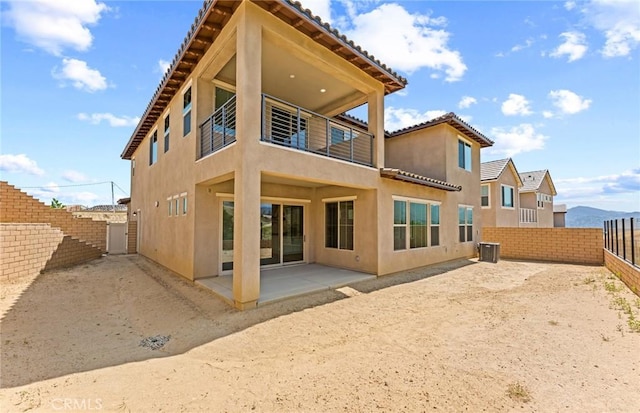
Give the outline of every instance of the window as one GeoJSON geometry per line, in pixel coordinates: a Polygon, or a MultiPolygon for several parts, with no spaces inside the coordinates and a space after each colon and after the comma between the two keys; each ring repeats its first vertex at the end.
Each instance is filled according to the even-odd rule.
{"type": "Polygon", "coordinates": [[[330,132],[331,134],[331,144],[338,144],[342,142],[350,140],[351,134],[351,132],[347,130],[335,126],[331,126],[330,132]]]}
{"type": "Polygon", "coordinates": [[[167,115],[164,119],[164,150],[165,154],[169,149],[170,145],[169,139],[170,133],[170,117],[168,113],[167,115]]]}
{"type": "Polygon", "coordinates": [[[502,185],[501,186],[501,197],[502,207],[509,208],[513,208],[514,206],[514,188],[510,186],[502,185]]]}
{"type": "Polygon", "coordinates": [[[135,158],[132,158],[131,161],[131,172],[132,176],[135,176],[135,166],[136,162],[135,158]]]}
{"type": "Polygon", "coordinates": [[[484,207],[490,207],[489,188],[489,184],[484,184],[486,185],[481,185],[481,206],[484,207]]]}
{"type": "Polygon", "coordinates": [[[232,98],[235,96],[235,92],[227,90],[216,86],[215,91],[215,109],[213,110],[217,110],[220,108],[232,98]]]}
{"type": "Polygon", "coordinates": [[[175,207],[174,212],[175,210],[175,216],[179,216],[179,199],[176,195],[174,198],[175,207]]]}
{"type": "Polygon", "coordinates": [[[192,104],[191,87],[190,85],[183,95],[183,136],[185,136],[191,132],[191,114],[192,104]]]}
{"type": "Polygon", "coordinates": [[[473,208],[465,206],[459,206],[459,242],[468,242],[473,240],[473,208]]]}
{"type": "Polygon", "coordinates": [[[418,200],[414,201],[394,199],[394,250],[400,250],[429,247],[439,245],[439,227],[440,217],[438,204],[432,204],[418,200]]]}
{"type": "Polygon", "coordinates": [[[468,171],[472,171],[471,158],[471,146],[466,141],[459,140],[458,145],[458,149],[459,167],[464,169],[468,171]]]}
{"type": "Polygon", "coordinates": [[[152,165],[157,162],[158,151],[157,150],[157,131],[158,130],[154,131],[151,137],[150,144],[150,163],[148,164],[152,165]]]}
{"type": "Polygon", "coordinates": [[[436,204],[433,204],[430,206],[431,210],[431,246],[439,246],[439,236],[440,214],[440,206],[436,204]]]}
{"type": "Polygon", "coordinates": [[[172,206],[173,204],[172,199],[170,196],[168,199],[167,197],[168,211],[168,216],[171,217],[172,215],[172,206]]]}
{"type": "Polygon", "coordinates": [[[550,203],[552,202],[552,196],[551,196],[547,194],[538,193],[536,194],[537,202],[537,207],[540,208],[544,208],[544,204],[545,202],[550,203]]]}
{"type": "Polygon", "coordinates": [[[325,208],[326,215],[325,218],[325,247],[349,250],[354,250],[353,236],[354,230],[354,203],[351,199],[350,201],[330,202],[326,203],[325,208]]]}
{"type": "Polygon", "coordinates": [[[185,215],[187,214],[187,199],[186,195],[182,197],[182,214],[185,215]]]}

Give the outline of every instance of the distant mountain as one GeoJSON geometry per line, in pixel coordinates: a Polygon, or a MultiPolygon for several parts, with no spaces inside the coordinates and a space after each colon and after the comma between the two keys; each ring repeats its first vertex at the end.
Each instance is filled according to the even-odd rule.
{"type": "Polygon", "coordinates": [[[588,228],[593,227],[598,228],[602,228],[605,220],[619,219],[624,218],[629,218],[633,217],[635,222],[639,228],[640,226],[640,212],[625,212],[604,210],[585,206],[576,206],[578,207],[568,208],[566,216],[566,227],[577,227],[588,228]]]}

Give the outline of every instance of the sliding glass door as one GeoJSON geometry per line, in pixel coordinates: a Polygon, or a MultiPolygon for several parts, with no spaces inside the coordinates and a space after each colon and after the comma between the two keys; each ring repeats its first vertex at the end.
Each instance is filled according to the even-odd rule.
{"type": "MultiPolygon", "coordinates": [[[[260,210],[260,266],[266,266],[283,265],[289,263],[304,262],[304,207],[300,205],[289,205],[277,203],[261,203],[260,210]]],[[[222,246],[221,251],[222,271],[227,272],[233,269],[233,231],[234,205],[233,201],[222,201],[222,246]]]]}

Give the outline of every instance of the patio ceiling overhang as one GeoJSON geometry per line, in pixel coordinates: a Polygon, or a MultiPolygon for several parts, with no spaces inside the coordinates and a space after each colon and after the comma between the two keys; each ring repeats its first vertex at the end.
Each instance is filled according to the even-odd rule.
{"type": "Polygon", "coordinates": [[[380,168],[380,177],[403,181],[447,191],[459,191],[463,190],[461,186],[442,181],[394,168],[380,168]]]}
{"type": "MultiPolygon", "coordinates": [[[[157,121],[177,92],[181,89],[195,67],[206,53],[242,2],[234,0],[206,0],[200,10],[167,71],[162,79],[135,130],[121,154],[121,158],[130,160],[135,151],[157,121]]],[[[289,0],[249,0],[296,29],[316,42],[357,67],[367,74],[383,84],[386,95],[406,87],[407,81],[336,30],[296,2],[289,0]]]]}

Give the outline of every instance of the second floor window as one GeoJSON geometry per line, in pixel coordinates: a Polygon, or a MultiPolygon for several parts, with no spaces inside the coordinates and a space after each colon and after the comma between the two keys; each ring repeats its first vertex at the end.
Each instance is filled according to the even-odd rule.
{"type": "Polygon", "coordinates": [[[484,207],[488,207],[490,206],[489,195],[489,185],[481,185],[481,206],[484,207]]]}
{"type": "Polygon", "coordinates": [[[189,87],[183,95],[183,136],[185,136],[191,132],[191,114],[192,104],[191,87],[189,87]]]}
{"type": "Polygon", "coordinates": [[[158,152],[157,148],[158,144],[157,139],[157,131],[154,131],[153,135],[151,136],[150,145],[150,163],[148,164],[152,165],[157,162],[158,152]]]}
{"type": "Polygon", "coordinates": [[[459,140],[458,145],[458,155],[459,167],[468,171],[472,171],[472,164],[471,157],[472,159],[471,150],[471,145],[464,141],[459,140]]]}
{"type": "Polygon", "coordinates": [[[170,134],[170,117],[168,113],[167,115],[164,119],[164,151],[165,153],[169,150],[170,146],[170,142],[169,138],[170,134]]]}
{"type": "Polygon", "coordinates": [[[501,189],[502,207],[511,208],[515,207],[514,206],[514,188],[509,186],[503,185],[502,184],[501,189]]]}

